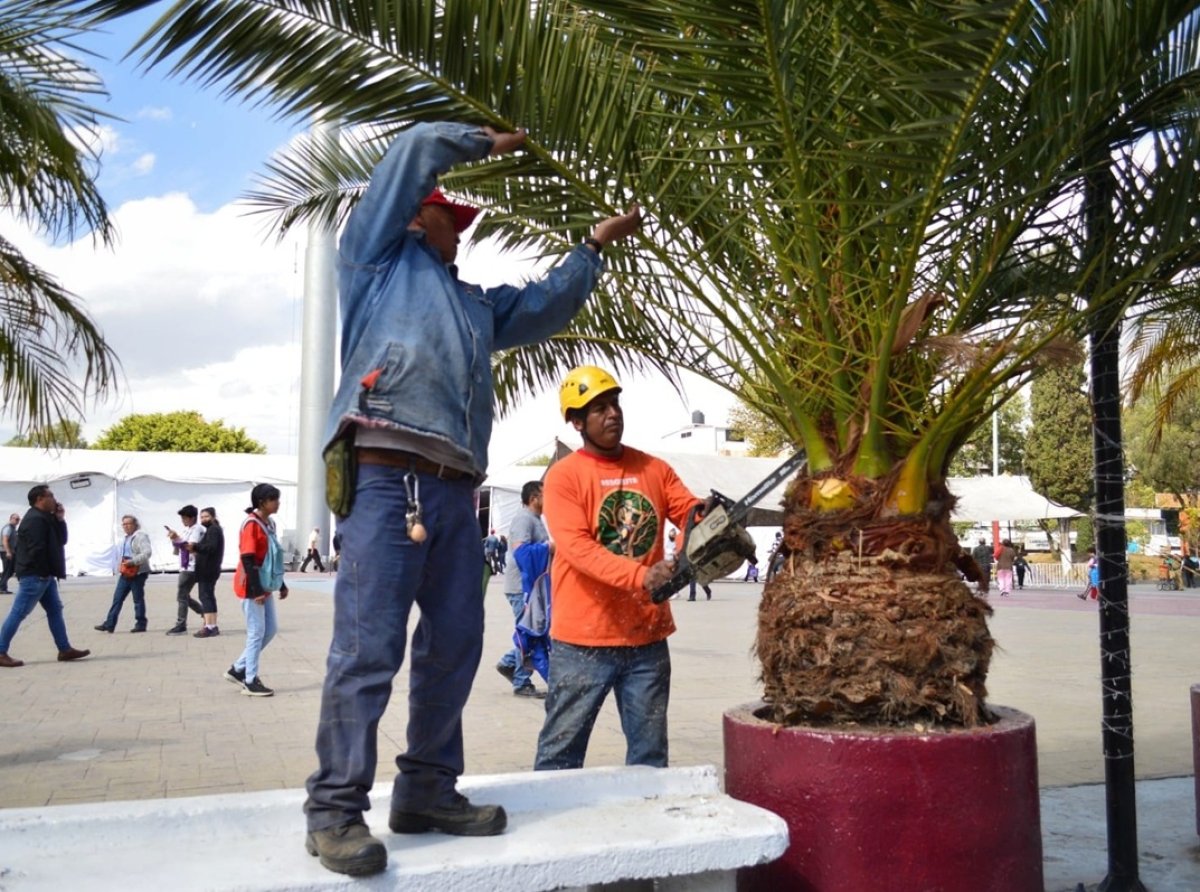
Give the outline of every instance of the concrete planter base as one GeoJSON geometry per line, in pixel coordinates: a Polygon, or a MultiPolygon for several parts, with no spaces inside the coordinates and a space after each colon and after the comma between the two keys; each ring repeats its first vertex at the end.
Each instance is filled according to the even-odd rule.
{"type": "Polygon", "coordinates": [[[1032,717],[1011,709],[993,707],[1001,721],[987,727],[923,733],[894,729],[831,727],[779,727],[755,716],[762,703],[749,703],[724,713],[725,782],[727,794],[779,814],[789,826],[790,844],[780,861],[741,872],[738,889],[807,892],[877,892],[884,890],[991,890],[1007,892],[1043,892],[1042,855],[1035,727],[1032,717]]]}

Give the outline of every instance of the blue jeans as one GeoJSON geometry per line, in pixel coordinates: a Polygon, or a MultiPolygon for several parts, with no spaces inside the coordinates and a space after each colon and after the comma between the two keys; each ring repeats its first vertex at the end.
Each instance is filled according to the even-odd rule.
{"type": "MultiPolygon", "coordinates": [[[[506,653],[499,662],[500,665],[514,667],[514,673],[512,683],[515,690],[531,683],[532,672],[524,666],[520,652],[515,647],[506,653]]],[[[524,593],[505,593],[514,614],[514,622],[520,618],[524,608],[524,593]]]]}
{"type": "Polygon", "coordinates": [[[479,537],[471,479],[445,481],[417,472],[426,538],[420,545],[408,538],[405,519],[408,502],[401,468],[361,464],[352,513],[339,523],[343,546],[334,592],[333,638],[329,652],[316,743],[319,767],[307,781],[306,811],[309,830],[327,829],[358,820],[370,806],[368,793],[374,783],[377,760],[377,729],[406,653],[408,616],[415,603],[421,610],[411,649],[406,751],[395,760],[399,770],[393,784],[392,807],[413,811],[450,802],[464,765],[461,716],[481,657],[484,613],[479,537]]]}
{"type": "Polygon", "coordinates": [[[51,634],[59,651],[71,649],[63,614],[63,607],[55,577],[24,576],[19,578],[17,591],[11,609],[0,630],[0,653],[7,653],[12,640],[21,624],[39,603],[44,609],[51,634]]]}
{"type": "Polygon", "coordinates": [[[277,629],[275,595],[270,593],[261,605],[251,598],[242,599],[242,607],[246,622],[246,644],[244,650],[234,663],[236,669],[244,672],[247,683],[259,676],[259,661],[262,652],[275,636],[277,629]]]}
{"type": "Polygon", "coordinates": [[[124,602],[127,596],[132,592],[135,616],[135,627],[144,629],[147,624],[144,593],[147,574],[140,573],[133,577],[119,576],[113,596],[112,604],[105,620],[105,625],[111,629],[115,628],[124,602]]]}
{"type": "Polygon", "coordinates": [[[581,768],[583,764],[590,735],[598,714],[609,691],[614,691],[627,749],[625,764],[667,767],[668,761],[667,718],[671,671],[669,650],[666,640],[647,645],[627,647],[583,647],[554,640],[550,658],[550,673],[545,722],[539,736],[534,770],[581,768]]]}

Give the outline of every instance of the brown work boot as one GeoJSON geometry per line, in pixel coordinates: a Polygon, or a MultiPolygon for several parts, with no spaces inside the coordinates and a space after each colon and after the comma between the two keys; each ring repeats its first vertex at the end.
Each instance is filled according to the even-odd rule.
{"type": "Polygon", "coordinates": [[[393,808],[390,812],[389,827],[395,833],[420,833],[436,830],[446,834],[464,836],[485,836],[498,835],[505,830],[507,822],[506,813],[501,805],[474,805],[464,796],[456,792],[447,804],[431,807],[418,811],[393,808]]]}
{"type": "Polygon", "coordinates": [[[6,653],[0,653],[0,667],[5,668],[16,668],[24,665],[23,661],[12,658],[6,653]]]}
{"type": "Polygon", "coordinates": [[[78,660],[86,657],[90,655],[90,650],[79,650],[72,647],[64,650],[60,650],[58,654],[58,661],[65,662],[78,660]]]}
{"type": "Polygon", "coordinates": [[[319,857],[320,863],[331,871],[352,876],[364,876],[379,873],[386,869],[387,859],[387,850],[383,843],[373,837],[365,823],[358,821],[347,825],[308,832],[304,846],[309,854],[319,857]]]}

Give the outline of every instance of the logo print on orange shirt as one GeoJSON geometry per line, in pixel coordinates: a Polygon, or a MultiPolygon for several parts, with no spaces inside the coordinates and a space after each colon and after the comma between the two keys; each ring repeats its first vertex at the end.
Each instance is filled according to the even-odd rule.
{"type": "Polygon", "coordinates": [[[623,490],[617,490],[607,495],[600,506],[598,521],[598,541],[613,553],[633,558],[639,558],[651,551],[657,539],[659,531],[659,521],[652,503],[640,493],[623,490]]]}

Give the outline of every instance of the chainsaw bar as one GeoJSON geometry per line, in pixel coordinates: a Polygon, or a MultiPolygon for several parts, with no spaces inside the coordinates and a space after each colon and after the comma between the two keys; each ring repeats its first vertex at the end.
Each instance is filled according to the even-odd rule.
{"type": "MultiPolygon", "coordinates": [[[[712,490],[712,495],[716,502],[724,507],[727,518],[724,528],[730,529],[741,525],[753,507],[779,484],[787,479],[805,463],[807,457],[805,450],[800,450],[757,484],[739,500],[732,503],[718,492],[712,490]]],[[[687,554],[689,539],[698,521],[699,505],[689,511],[681,538],[682,544],[677,550],[677,569],[669,580],[651,593],[653,603],[660,603],[692,582],[696,577],[696,567],[687,554]]]]}

